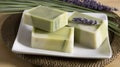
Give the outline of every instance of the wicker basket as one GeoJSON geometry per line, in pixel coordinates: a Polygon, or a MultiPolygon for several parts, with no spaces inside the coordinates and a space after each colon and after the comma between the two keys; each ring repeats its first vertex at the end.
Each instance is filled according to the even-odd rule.
{"type": "MultiPolygon", "coordinates": [[[[45,67],[92,67],[90,66],[96,67],[94,66],[98,67],[105,66],[105,65],[110,63],[112,61],[117,57],[120,51],[120,37],[119,37],[115,35],[109,31],[109,35],[112,49],[113,53],[113,54],[112,58],[108,59],[81,59],[69,58],[55,57],[49,56],[33,55],[20,54],[16,54],[16,56],[20,57],[20,58],[33,64],[34,64],[45,67]]],[[[3,40],[5,43],[9,48],[10,49],[11,49],[17,33],[21,17],[22,14],[14,14],[7,16],[3,22],[2,23],[1,29],[0,27],[1,33],[0,31],[3,40]]]]}

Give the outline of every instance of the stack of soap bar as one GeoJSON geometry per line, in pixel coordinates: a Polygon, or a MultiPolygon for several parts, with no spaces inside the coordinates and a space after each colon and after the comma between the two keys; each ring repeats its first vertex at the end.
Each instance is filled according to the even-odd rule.
{"type": "Polygon", "coordinates": [[[74,41],[74,28],[72,27],[63,27],[63,28],[54,32],[51,32],[51,33],[35,28],[33,29],[32,34],[31,46],[34,48],[38,48],[43,49],[56,51],[67,52],[72,52],[73,51],[74,41]]]}
{"type": "Polygon", "coordinates": [[[31,25],[35,27],[45,31],[52,32],[56,31],[68,24],[68,21],[67,12],[53,8],[43,6],[39,6],[25,11],[24,10],[23,17],[23,22],[27,24],[31,25]]]}
{"type": "Polygon", "coordinates": [[[80,43],[82,45],[92,48],[98,48],[103,42],[106,38],[108,34],[107,31],[108,33],[107,27],[105,22],[103,22],[103,20],[96,18],[83,14],[82,14],[78,12],[74,12],[73,14],[69,19],[69,24],[70,26],[74,26],[75,28],[75,33],[74,31],[75,37],[74,35],[75,39],[75,42],[80,43]],[[79,18],[80,17],[85,18],[91,20],[97,20],[95,21],[99,22],[99,24],[93,25],[81,24],[80,22],[79,24],[76,22],[72,20],[75,18],[79,18]]]}

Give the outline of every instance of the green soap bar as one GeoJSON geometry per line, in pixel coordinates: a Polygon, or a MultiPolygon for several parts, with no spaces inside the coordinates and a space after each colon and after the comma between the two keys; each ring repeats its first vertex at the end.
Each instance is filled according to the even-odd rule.
{"type": "Polygon", "coordinates": [[[73,51],[74,41],[74,28],[72,27],[63,27],[63,28],[54,32],[49,33],[45,31],[38,29],[34,28],[32,31],[32,32],[31,47],[36,48],[38,48],[48,50],[59,51],[64,52],[68,52],[69,53],[73,51]]]}
{"type": "Polygon", "coordinates": [[[107,31],[108,31],[107,28],[106,24],[103,20],[93,17],[83,14],[82,14],[78,12],[74,12],[73,14],[69,19],[69,25],[75,27],[75,33],[74,31],[75,37],[74,35],[75,39],[75,42],[79,43],[87,47],[92,48],[96,48],[100,47],[100,46],[106,38],[108,34],[107,31]],[[79,18],[80,17],[85,18],[91,20],[95,20],[100,23],[96,25],[91,25],[83,24],[79,23],[79,24],[74,21],[73,22],[73,18],[79,18]]]}
{"type": "Polygon", "coordinates": [[[23,22],[27,24],[31,25],[39,29],[50,32],[54,32],[54,31],[58,30],[68,24],[68,19],[67,12],[53,8],[42,6],[37,6],[39,7],[35,7],[31,9],[27,10],[26,9],[23,13],[23,22]]]}

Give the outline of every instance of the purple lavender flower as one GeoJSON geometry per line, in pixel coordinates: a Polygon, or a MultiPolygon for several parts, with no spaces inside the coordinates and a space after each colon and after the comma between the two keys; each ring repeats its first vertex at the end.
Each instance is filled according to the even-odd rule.
{"type": "Polygon", "coordinates": [[[78,18],[73,18],[73,20],[71,20],[78,24],[84,24],[91,25],[95,25],[99,23],[95,20],[89,20],[85,18],[80,18],[82,17],[78,18]]]}
{"type": "Polygon", "coordinates": [[[92,9],[98,10],[111,11],[117,11],[119,9],[113,8],[112,8],[108,6],[103,5],[95,0],[64,0],[62,1],[66,2],[80,6],[81,6],[92,9]]]}
{"type": "Polygon", "coordinates": [[[94,23],[93,20],[89,20],[88,24],[93,24],[94,23]]]}
{"type": "Polygon", "coordinates": [[[98,23],[95,19],[94,24],[98,24],[98,23]]]}
{"type": "Polygon", "coordinates": [[[88,19],[84,18],[85,23],[86,22],[89,22],[88,19]]]}

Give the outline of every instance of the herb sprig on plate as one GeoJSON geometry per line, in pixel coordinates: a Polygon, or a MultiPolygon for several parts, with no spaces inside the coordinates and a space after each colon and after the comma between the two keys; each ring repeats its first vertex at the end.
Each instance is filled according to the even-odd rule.
{"type": "Polygon", "coordinates": [[[80,18],[73,18],[72,22],[73,21],[76,23],[80,24],[93,25],[98,25],[99,23],[95,20],[87,20],[89,19],[78,17],[80,18]]]}

